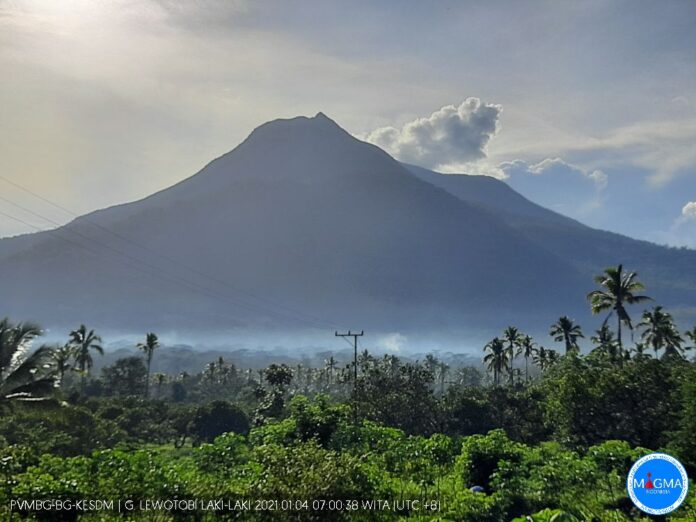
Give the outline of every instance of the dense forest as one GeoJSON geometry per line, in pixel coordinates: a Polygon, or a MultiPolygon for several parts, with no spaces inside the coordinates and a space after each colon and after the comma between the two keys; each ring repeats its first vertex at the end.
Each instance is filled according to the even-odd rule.
{"type": "MultiPolygon", "coordinates": [[[[600,325],[592,334],[564,315],[550,327],[546,346],[511,325],[482,348],[483,367],[451,367],[434,356],[411,362],[392,355],[377,357],[362,349],[352,364],[341,365],[331,356],[319,367],[272,364],[262,370],[239,367],[221,357],[205,366],[199,373],[172,375],[151,372],[152,362],[163,349],[155,333],[147,333],[137,347],[142,355],[119,359],[96,374],[91,368],[103,352],[101,337],[83,324],[68,334],[65,344],[34,347],[43,332],[36,323],[0,320],[0,514],[3,520],[198,520],[300,520],[597,521],[651,520],[629,501],[624,487],[628,470],[638,457],[659,449],[678,457],[692,478],[696,470],[696,368],[690,352],[696,344],[696,328],[680,332],[669,312],[648,298],[635,274],[617,266],[596,277],[597,289],[586,297],[600,325]],[[594,348],[582,354],[579,344],[586,336],[594,348]]],[[[696,495],[692,488],[684,505],[666,518],[675,521],[696,521],[696,495]]]]}

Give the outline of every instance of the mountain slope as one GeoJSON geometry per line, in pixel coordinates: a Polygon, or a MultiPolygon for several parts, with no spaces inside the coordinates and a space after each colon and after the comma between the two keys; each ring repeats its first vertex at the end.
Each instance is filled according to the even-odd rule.
{"type": "Polygon", "coordinates": [[[663,303],[671,305],[684,320],[696,321],[696,251],[684,249],[662,247],[645,241],[635,240],[615,233],[594,229],[538,205],[526,199],[502,181],[489,177],[439,173],[412,165],[405,165],[409,171],[421,179],[446,190],[463,201],[494,213],[518,232],[558,256],[571,262],[575,268],[588,275],[600,273],[605,267],[622,263],[630,269],[637,270],[650,289],[648,293],[663,303]]]}
{"type": "Polygon", "coordinates": [[[526,222],[568,226],[585,227],[581,223],[540,206],[530,201],[503,182],[490,176],[458,174],[443,174],[415,165],[403,164],[412,174],[425,181],[449,192],[467,203],[491,210],[509,224],[518,225],[521,219],[526,222]]]}
{"type": "Polygon", "coordinates": [[[0,306],[12,315],[58,325],[72,325],[83,320],[100,327],[117,329],[156,328],[183,329],[273,326],[296,327],[309,313],[339,324],[358,324],[392,330],[423,327],[477,327],[515,318],[548,324],[560,308],[580,309],[584,279],[572,264],[516,231],[495,212],[470,203],[418,178],[380,149],[353,138],[321,113],[315,117],[277,120],[258,127],[243,143],[179,184],[142,200],[98,211],[30,241],[23,248],[0,246],[0,306]]]}

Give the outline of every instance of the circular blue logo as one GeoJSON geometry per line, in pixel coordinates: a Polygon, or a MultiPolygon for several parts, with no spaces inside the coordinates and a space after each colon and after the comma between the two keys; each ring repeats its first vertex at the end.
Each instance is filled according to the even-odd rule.
{"type": "Polygon", "coordinates": [[[662,453],[653,453],[643,457],[634,463],[629,472],[627,482],[627,491],[634,504],[643,512],[654,515],[664,515],[677,509],[683,502],[687,495],[689,486],[688,477],[684,468],[680,462],[672,456],[662,453]]]}

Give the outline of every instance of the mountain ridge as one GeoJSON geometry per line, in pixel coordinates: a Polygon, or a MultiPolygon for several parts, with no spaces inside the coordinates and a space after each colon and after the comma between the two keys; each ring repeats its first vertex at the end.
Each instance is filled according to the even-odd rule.
{"type": "Polygon", "coordinates": [[[496,327],[501,322],[525,321],[547,325],[562,313],[587,313],[583,295],[592,287],[584,264],[570,258],[547,228],[594,230],[537,206],[505,186],[482,182],[518,201],[518,213],[507,217],[481,188],[444,186],[431,170],[403,165],[377,147],[352,136],[321,112],[315,116],[276,120],[257,127],[240,145],[210,162],[191,177],[140,200],[91,212],[56,230],[17,240],[0,240],[0,285],[7,290],[0,297],[0,305],[14,315],[51,323],[88,322],[108,328],[213,327],[287,327],[289,320],[279,321],[255,299],[241,298],[252,294],[303,314],[348,318],[348,322],[393,331],[407,327],[452,328],[496,327]],[[64,246],[66,238],[98,252],[64,246]],[[214,283],[215,279],[239,288],[241,295],[214,283]],[[516,217],[521,211],[530,217],[523,228],[516,217]],[[74,298],[75,288],[81,288],[84,295],[74,298]]]}

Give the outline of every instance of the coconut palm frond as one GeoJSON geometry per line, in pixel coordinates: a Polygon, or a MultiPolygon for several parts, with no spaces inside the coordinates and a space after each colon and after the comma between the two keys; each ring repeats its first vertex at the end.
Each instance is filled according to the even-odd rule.
{"type": "Polygon", "coordinates": [[[11,373],[7,374],[0,384],[0,395],[8,397],[19,390],[32,389],[39,394],[45,391],[40,384],[44,379],[50,379],[52,388],[55,382],[53,375],[53,367],[51,361],[51,356],[50,347],[43,346],[32,353],[14,369],[11,373]]]}
{"type": "Polygon", "coordinates": [[[0,323],[0,359],[4,365],[0,369],[0,403],[12,401],[33,402],[47,400],[52,394],[55,388],[56,382],[52,357],[53,353],[52,348],[45,345],[27,355],[31,342],[42,333],[40,328],[32,323],[23,323],[15,324],[4,318],[0,323]]]}

